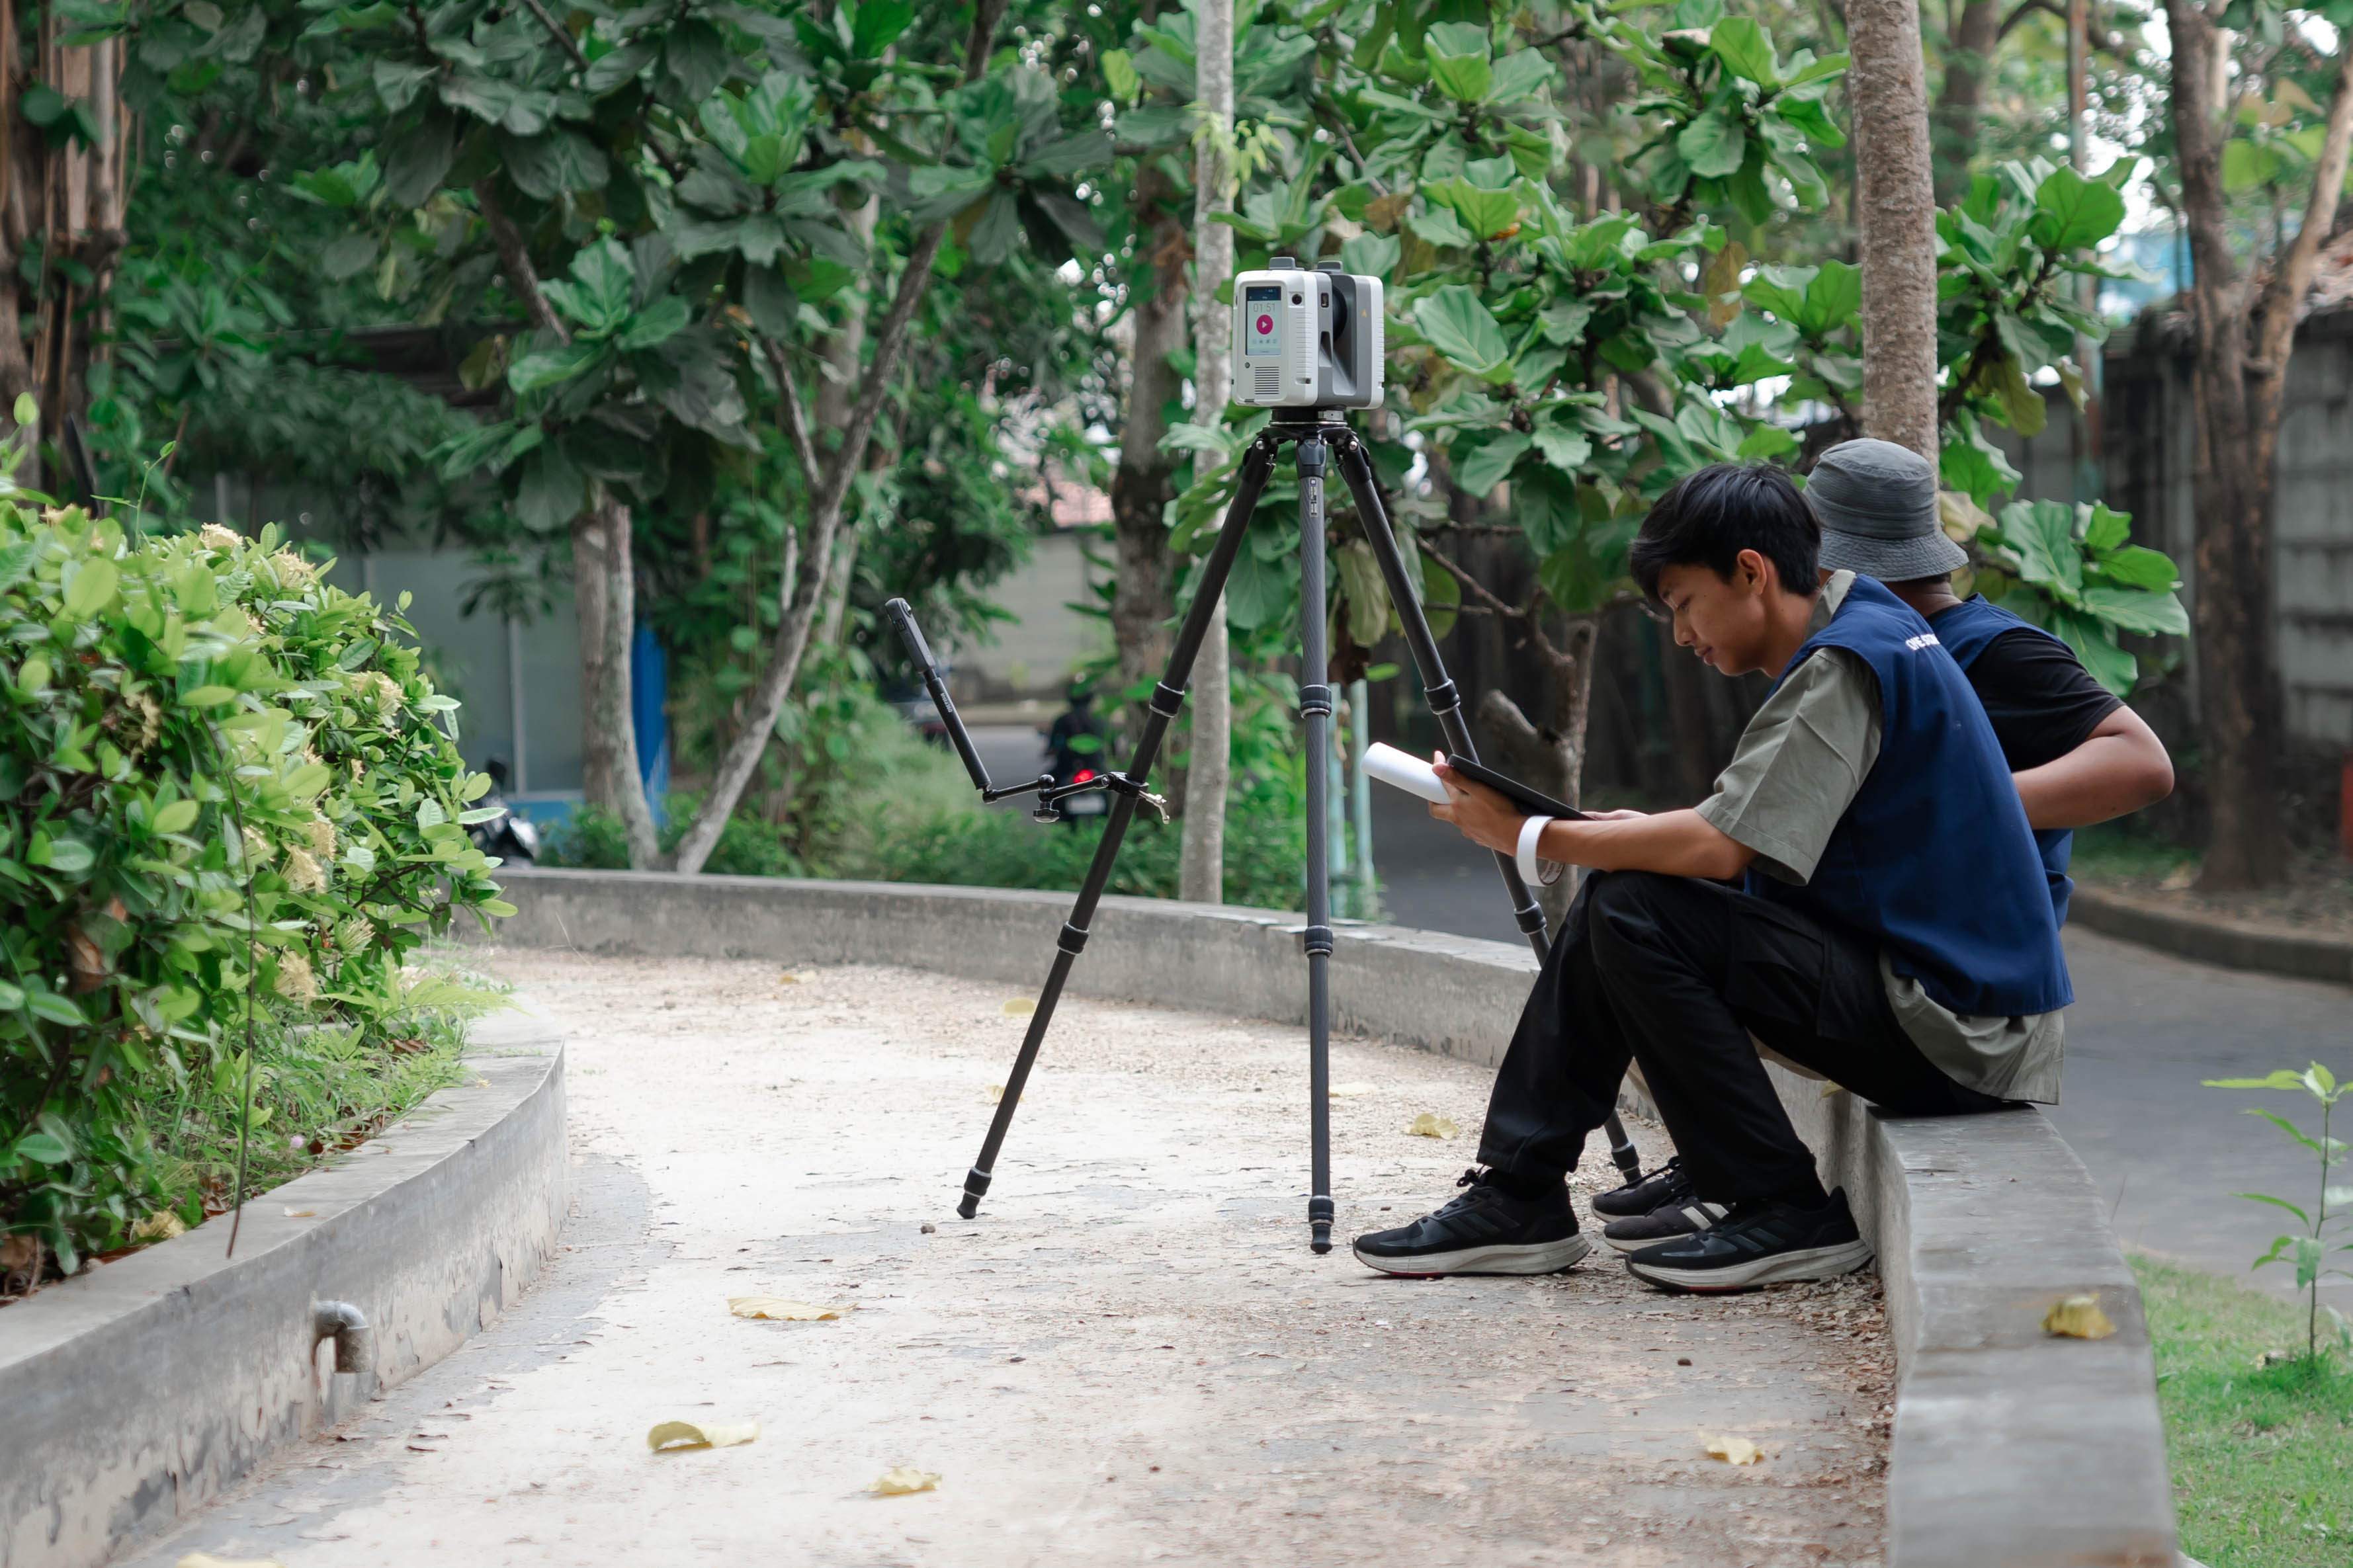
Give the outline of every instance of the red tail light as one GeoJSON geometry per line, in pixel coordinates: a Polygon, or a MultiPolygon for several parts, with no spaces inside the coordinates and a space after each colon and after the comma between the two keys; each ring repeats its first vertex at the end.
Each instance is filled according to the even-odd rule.
{"type": "Polygon", "coordinates": [[[1093,769],[1081,768],[1075,773],[1073,783],[1085,783],[1091,781],[1095,775],[1093,769]]]}

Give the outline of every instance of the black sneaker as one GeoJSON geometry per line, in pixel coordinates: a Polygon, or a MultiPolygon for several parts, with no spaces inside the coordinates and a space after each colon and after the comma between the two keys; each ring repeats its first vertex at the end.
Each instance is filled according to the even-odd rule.
{"type": "Polygon", "coordinates": [[[1515,1200],[1493,1184],[1491,1174],[1476,1169],[1465,1172],[1456,1185],[1469,1189],[1436,1211],[1405,1226],[1360,1236],[1353,1245],[1356,1258],[1369,1268],[1393,1275],[1426,1277],[1461,1273],[1537,1275],[1564,1270],[1584,1258],[1591,1245],[1579,1232],[1565,1184],[1554,1184],[1538,1199],[1515,1200]]]}
{"type": "Polygon", "coordinates": [[[1725,1220],[1731,1212],[1726,1205],[1697,1200],[1686,1184],[1682,1193],[1646,1214],[1614,1220],[1602,1230],[1602,1240],[1620,1253],[1630,1253],[1709,1229],[1725,1220]]]}
{"type": "Polygon", "coordinates": [[[1677,1155],[1661,1169],[1589,1199],[1589,1205],[1596,1215],[1616,1218],[1646,1215],[1672,1199],[1690,1197],[1691,1188],[1677,1155]]]}
{"type": "Polygon", "coordinates": [[[1736,1205],[1726,1218],[1686,1238],[1662,1243],[1628,1255],[1627,1266],[1637,1277],[1669,1290],[1715,1293],[1741,1290],[1769,1283],[1822,1279],[1853,1272],[1871,1258],[1873,1249],[1862,1238],[1841,1188],[1821,1208],[1810,1210],[1778,1201],[1761,1200],[1736,1205]]]}

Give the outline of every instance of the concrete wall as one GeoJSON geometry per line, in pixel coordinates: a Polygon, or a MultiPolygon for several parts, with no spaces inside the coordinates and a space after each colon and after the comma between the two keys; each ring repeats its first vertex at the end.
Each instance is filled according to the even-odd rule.
{"type": "MultiPolygon", "coordinates": [[[[1847,1094],[1774,1069],[1785,1102],[1832,1179],[1845,1186],[1880,1256],[1902,1375],[1894,1431],[1888,1511],[1891,1568],[2174,1567],[2173,1516],[2151,1355],[2138,1295],[2086,1170],[2032,1108],[1971,1119],[1889,1119],[1847,1094]],[[2094,1293],[2119,1331],[2099,1342],[2045,1336],[2039,1324],[2055,1301],[2094,1293]]],[[[895,963],[1021,985],[1043,980],[1070,896],[995,889],[637,873],[509,870],[501,879],[518,911],[498,932],[501,943],[597,953],[755,957],[775,963],[895,963]]],[[[1244,909],[1109,897],[1070,983],[1080,993],[1182,1007],[1204,1005],[1279,1021],[1303,1020],[1305,969],[1299,916],[1244,909]]],[[[1331,979],[1335,1027],[1493,1065],[1507,1045],[1535,964],[1525,948],[1337,921],[1331,979]]]]}
{"type": "Polygon", "coordinates": [[[953,662],[955,691],[959,701],[1003,700],[1013,698],[1057,696],[1075,666],[1111,649],[1111,634],[1107,621],[1082,615],[1071,605],[1094,604],[1105,574],[1084,558],[1092,537],[1087,531],[1065,530],[1034,539],[1029,561],[989,587],[988,598],[1014,618],[995,625],[991,640],[957,646],[942,653],[953,662]]]}
{"type": "Polygon", "coordinates": [[[336,1167],[302,1176],[247,1204],[235,1259],[226,1257],[229,1215],[46,1289],[0,1313],[0,1568],[94,1568],[127,1544],[200,1508],[274,1451],[346,1417],[377,1389],[395,1385],[448,1354],[512,1304],[551,1257],[566,1213],[568,1169],[561,1037],[545,1018],[505,1016],[476,1026],[466,1083],[438,1093],[336,1167]],[[314,1340],[313,1304],[323,1300],[356,1304],[374,1331],[374,1364],[363,1373],[334,1373],[332,1347],[314,1340]]]}

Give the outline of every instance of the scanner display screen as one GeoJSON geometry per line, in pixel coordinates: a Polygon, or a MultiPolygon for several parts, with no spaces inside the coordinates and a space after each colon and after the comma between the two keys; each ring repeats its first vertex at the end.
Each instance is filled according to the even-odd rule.
{"type": "Polygon", "coordinates": [[[1243,353],[1249,356],[1279,354],[1277,331],[1282,289],[1280,285],[1256,285],[1245,289],[1245,302],[1243,353]]]}

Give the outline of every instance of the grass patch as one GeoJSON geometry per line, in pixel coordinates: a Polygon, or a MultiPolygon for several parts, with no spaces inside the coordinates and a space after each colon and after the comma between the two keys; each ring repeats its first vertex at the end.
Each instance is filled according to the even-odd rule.
{"type": "Polygon", "coordinates": [[[2161,837],[2126,820],[2081,828],[2074,833],[2070,871],[2078,878],[2098,879],[2108,878],[2158,882],[2198,860],[2198,851],[2161,837]]]}
{"type": "Polygon", "coordinates": [[[2211,1568],[2343,1568],[2353,1560],[2353,1369],[2341,1355],[2314,1367],[2299,1361],[2258,1367],[2263,1352],[2302,1347],[2306,1329],[2304,1312],[2225,1279],[2143,1258],[2134,1258],[2153,1339],[2183,1551],[2211,1568]]]}

